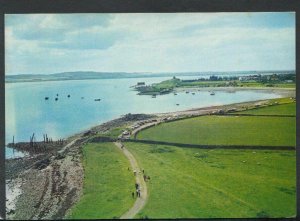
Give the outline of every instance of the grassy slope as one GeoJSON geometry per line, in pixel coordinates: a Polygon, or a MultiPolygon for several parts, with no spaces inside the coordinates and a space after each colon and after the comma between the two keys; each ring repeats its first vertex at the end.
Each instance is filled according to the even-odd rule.
{"type": "Polygon", "coordinates": [[[250,110],[238,112],[240,114],[246,114],[265,115],[292,115],[296,116],[296,103],[290,103],[288,104],[284,104],[272,106],[264,107],[257,109],[250,110]]]}
{"type": "Polygon", "coordinates": [[[84,156],[83,162],[85,173],[83,195],[79,202],[72,210],[68,218],[75,219],[84,219],[109,218],[118,217],[128,210],[133,205],[134,201],[131,196],[131,193],[134,189],[134,178],[132,174],[128,169],[130,166],[128,161],[118,149],[111,143],[103,143],[101,144],[88,144],[83,148],[84,156]]]}
{"type": "Polygon", "coordinates": [[[203,117],[192,118],[168,123],[164,123],[154,127],[145,130],[139,133],[137,137],[139,139],[143,139],[182,143],[201,144],[220,145],[267,145],[284,146],[286,145],[295,146],[296,122],[295,118],[267,117],[251,117],[211,116],[201,116],[203,117]]]}
{"type": "Polygon", "coordinates": [[[151,181],[147,183],[149,192],[149,198],[145,207],[137,217],[162,218],[194,218],[225,217],[265,217],[263,216],[276,217],[293,216],[295,213],[295,184],[296,180],[295,175],[295,151],[266,151],[262,150],[258,151],[244,150],[204,150],[192,148],[180,148],[168,146],[160,146],[132,143],[126,143],[126,147],[132,152],[145,172],[151,177],[151,181]]]}

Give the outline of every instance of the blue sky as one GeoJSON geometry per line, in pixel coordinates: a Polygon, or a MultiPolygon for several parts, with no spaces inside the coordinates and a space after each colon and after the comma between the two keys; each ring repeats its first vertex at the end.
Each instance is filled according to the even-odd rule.
{"type": "Polygon", "coordinates": [[[123,14],[43,14],[5,15],[5,64],[6,74],[47,74],[71,71],[134,72],[183,72],[194,71],[198,72],[213,71],[275,70],[295,70],[295,13],[283,12],[276,13],[193,13],[145,14],[141,13],[123,14]]]}

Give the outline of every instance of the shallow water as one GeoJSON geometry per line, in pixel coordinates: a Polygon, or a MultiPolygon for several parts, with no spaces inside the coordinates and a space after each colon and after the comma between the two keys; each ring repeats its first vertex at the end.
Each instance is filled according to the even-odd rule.
{"type": "Polygon", "coordinates": [[[18,158],[23,157],[28,155],[28,153],[14,150],[15,149],[5,146],[5,155],[6,159],[9,158],[18,158]]]}
{"type": "MultiPolygon", "coordinates": [[[[151,98],[151,96],[139,96],[130,86],[142,81],[148,84],[168,79],[169,78],[158,78],[107,79],[95,80],[81,80],[46,82],[37,82],[23,83],[5,84],[5,97],[6,131],[5,140],[6,144],[12,142],[12,137],[15,136],[15,142],[28,141],[30,136],[34,133],[37,140],[42,140],[45,133],[54,139],[64,138],[81,131],[128,113],[154,113],[175,111],[214,105],[220,105],[248,101],[280,97],[281,95],[259,91],[238,91],[234,93],[219,91],[213,96],[207,91],[196,91],[194,95],[181,92],[177,95],[171,94],[151,98]],[[101,101],[95,101],[93,100],[101,97],[101,101]],[[46,95],[50,100],[45,100],[46,95]],[[57,96],[58,100],[54,101],[57,96]],[[70,94],[70,98],[66,97],[70,94]]],[[[6,148],[7,153],[5,157],[10,158],[12,151],[6,148]]]]}

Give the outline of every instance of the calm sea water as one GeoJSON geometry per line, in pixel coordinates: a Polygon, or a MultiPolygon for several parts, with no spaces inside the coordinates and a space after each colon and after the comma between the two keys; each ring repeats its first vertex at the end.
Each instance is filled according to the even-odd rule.
{"type": "MultiPolygon", "coordinates": [[[[130,86],[134,85],[138,82],[143,81],[147,84],[163,81],[170,78],[162,77],[158,78],[111,79],[44,82],[17,83],[5,85],[5,98],[6,130],[5,140],[6,144],[12,142],[12,137],[15,136],[15,142],[28,141],[33,132],[38,140],[42,140],[43,134],[47,133],[52,139],[64,138],[81,131],[128,113],[150,113],[167,112],[199,107],[204,107],[212,105],[220,105],[254,100],[280,97],[280,95],[270,93],[250,91],[239,91],[232,93],[217,91],[215,95],[211,96],[208,91],[197,91],[195,95],[189,94],[182,92],[175,96],[171,94],[151,98],[151,96],[139,96],[130,86]],[[101,102],[93,101],[98,98],[101,98],[101,102]],[[46,95],[50,100],[45,100],[46,95]],[[70,94],[70,98],[66,97],[70,94]],[[58,97],[57,101],[54,100],[58,97]]],[[[13,152],[10,148],[6,148],[6,158],[23,155],[21,153],[13,152]]],[[[192,79],[196,77],[194,77],[184,77],[192,79]]]]}

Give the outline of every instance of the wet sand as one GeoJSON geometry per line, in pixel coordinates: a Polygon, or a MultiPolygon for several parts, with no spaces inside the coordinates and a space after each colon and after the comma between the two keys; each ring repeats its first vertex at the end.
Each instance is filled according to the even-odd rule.
{"type": "Polygon", "coordinates": [[[200,87],[202,88],[196,87],[183,87],[181,88],[175,88],[175,92],[181,92],[188,91],[192,92],[199,91],[222,91],[230,93],[233,93],[237,91],[248,91],[246,90],[252,91],[268,93],[273,93],[278,94],[284,97],[294,97],[296,93],[296,92],[295,88],[285,88],[265,87],[200,87]]]}

